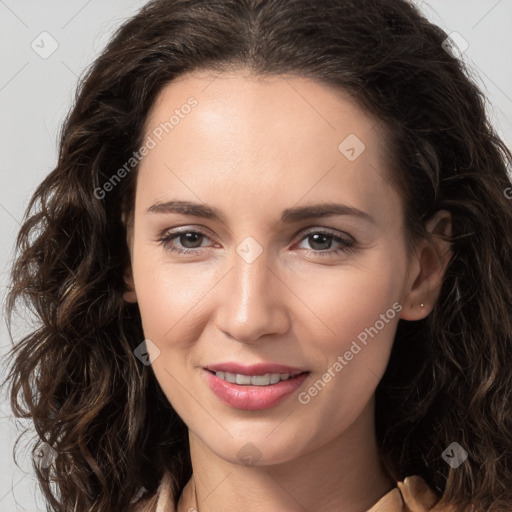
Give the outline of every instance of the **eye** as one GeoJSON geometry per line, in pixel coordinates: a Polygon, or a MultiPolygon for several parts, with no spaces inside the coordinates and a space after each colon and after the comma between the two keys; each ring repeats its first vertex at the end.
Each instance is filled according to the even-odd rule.
{"type": "MultiPolygon", "coordinates": [[[[347,253],[353,250],[355,243],[353,239],[345,239],[330,232],[321,230],[311,231],[302,237],[301,243],[308,240],[312,249],[305,251],[315,256],[331,256],[343,253],[347,253]],[[338,243],[340,247],[331,250],[332,242],[338,243]]],[[[195,254],[202,249],[209,246],[202,245],[204,241],[209,239],[208,235],[201,231],[190,229],[182,229],[184,230],[165,232],[157,239],[165,249],[175,253],[186,254],[195,254]]]]}
{"type": "Polygon", "coordinates": [[[353,239],[345,239],[330,232],[319,230],[321,231],[312,231],[303,236],[301,242],[308,240],[311,240],[307,243],[314,249],[306,251],[315,255],[325,256],[330,256],[343,253],[347,253],[353,250],[355,243],[353,239]],[[336,249],[331,249],[333,241],[339,244],[341,246],[336,249]]]}
{"type": "Polygon", "coordinates": [[[201,242],[208,238],[206,234],[200,231],[189,229],[184,230],[164,233],[159,239],[159,240],[164,247],[172,252],[183,253],[195,253],[202,247],[201,242]],[[176,247],[171,241],[178,239],[182,247],[176,247]]]}

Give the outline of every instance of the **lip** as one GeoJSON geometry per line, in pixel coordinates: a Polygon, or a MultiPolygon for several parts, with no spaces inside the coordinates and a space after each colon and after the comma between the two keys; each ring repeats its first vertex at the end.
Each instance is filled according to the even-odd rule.
{"type": "Polygon", "coordinates": [[[214,372],[221,371],[238,374],[255,376],[264,375],[268,373],[281,374],[289,373],[290,374],[299,374],[308,370],[275,363],[260,363],[246,366],[235,362],[225,362],[223,363],[213,364],[205,367],[206,369],[214,372]]]}
{"type": "MultiPolygon", "coordinates": [[[[233,384],[223,380],[216,376],[213,370],[203,369],[202,371],[209,387],[216,396],[225,403],[237,409],[250,410],[258,410],[267,409],[275,406],[289,396],[301,386],[310,373],[306,372],[273,385],[263,386],[254,386],[233,384]]],[[[267,372],[268,373],[287,373],[289,372],[275,372],[267,372]]],[[[263,373],[254,373],[253,375],[260,375],[263,373]]]]}

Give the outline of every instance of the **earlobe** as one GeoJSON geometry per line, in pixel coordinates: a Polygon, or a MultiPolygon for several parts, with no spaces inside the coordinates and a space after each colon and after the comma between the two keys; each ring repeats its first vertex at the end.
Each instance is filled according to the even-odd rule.
{"type": "Polygon", "coordinates": [[[123,298],[125,302],[132,303],[137,303],[137,297],[135,289],[133,277],[131,269],[130,269],[125,272],[124,276],[125,290],[123,294],[123,298]]]}
{"type": "Polygon", "coordinates": [[[130,303],[136,303],[137,301],[136,293],[133,291],[123,292],[123,298],[125,302],[130,303]]]}
{"type": "Polygon", "coordinates": [[[425,318],[432,310],[438,298],[447,266],[452,255],[451,246],[449,239],[452,233],[451,213],[446,210],[440,210],[424,225],[431,236],[431,240],[423,240],[418,248],[413,262],[414,272],[410,273],[411,277],[403,302],[403,307],[400,318],[413,321],[425,318]]]}
{"type": "MultiPolygon", "coordinates": [[[[130,303],[137,303],[137,298],[135,288],[131,263],[129,263],[124,273],[124,278],[125,290],[123,294],[123,301],[130,303]]],[[[132,257],[132,227],[129,225],[127,225],[127,220],[126,216],[124,212],[122,212],[121,217],[121,223],[125,226],[126,232],[126,241],[130,257],[130,262],[132,257]]]]}

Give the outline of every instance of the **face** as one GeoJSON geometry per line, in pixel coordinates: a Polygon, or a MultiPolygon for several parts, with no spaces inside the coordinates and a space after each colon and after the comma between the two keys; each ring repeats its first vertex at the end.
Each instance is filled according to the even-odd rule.
{"type": "Polygon", "coordinates": [[[152,369],[170,403],[192,431],[210,450],[227,461],[241,463],[241,449],[251,442],[259,464],[289,461],[346,433],[368,407],[387,364],[407,283],[408,268],[401,198],[390,183],[383,140],[376,120],[363,113],[352,100],[317,82],[295,77],[255,78],[239,72],[215,75],[195,73],[181,76],[162,91],[148,117],[146,128],[147,151],[138,172],[131,254],[134,293],[129,296],[138,301],[146,339],[154,343],[152,369]],[[261,366],[245,370],[251,375],[287,372],[270,364],[290,366],[304,375],[266,386],[257,386],[258,379],[231,384],[205,369],[217,365],[231,373],[242,373],[224,363],[261,366]]]}

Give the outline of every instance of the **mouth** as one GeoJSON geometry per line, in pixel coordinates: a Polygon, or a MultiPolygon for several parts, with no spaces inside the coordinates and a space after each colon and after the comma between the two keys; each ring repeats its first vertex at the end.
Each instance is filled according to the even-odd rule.
{"type": "Polygon", "coordinates": [[[251,375],[222,371],[215,371],[207,369],[207,371],[224,381],[229,383],[241,386],[258,386],[262,387],[271,386],[290,379],[293,379],[301,375],[310,373],[307,371],[297,371],[293,373],[268,373],[261,375],[251,375]]]}
{"type": "Polygon", "coordinates": [[[249,374],[229,372],[224,370],[215,370],[203,368],[206,384],[217,398],[226,404],[236,409],[256,411],[273,408],[295,393],[303,386],[311,372],[299,370],[292,372],[281,373],[249,374]]]}

